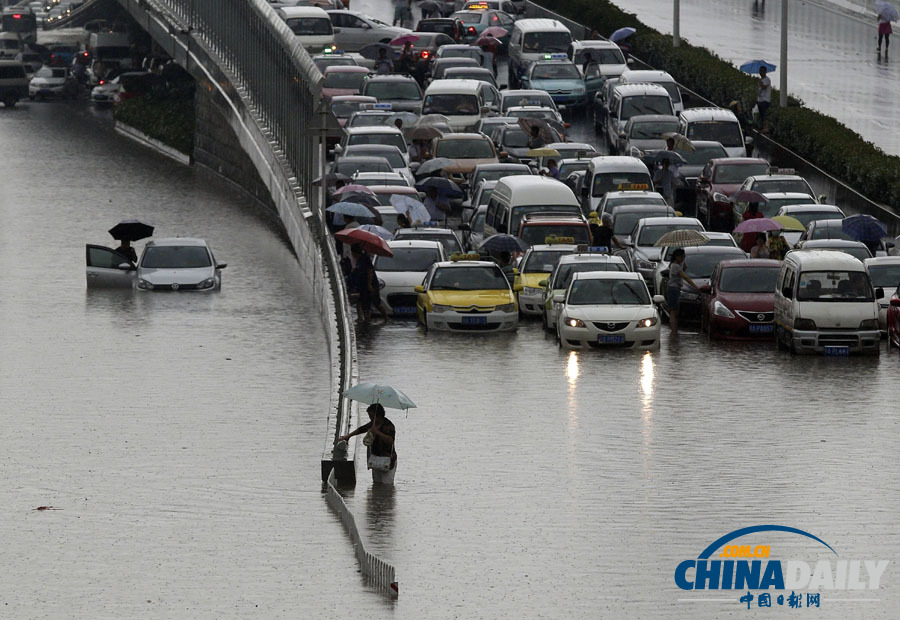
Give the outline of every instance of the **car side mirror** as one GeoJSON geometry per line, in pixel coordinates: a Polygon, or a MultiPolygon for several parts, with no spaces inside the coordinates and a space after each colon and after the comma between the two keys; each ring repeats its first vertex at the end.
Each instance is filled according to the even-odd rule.
{"type": "Polygon", "coordinates": [[[792,299],[792,291],[791,287],[783,287],[782,290],[782,296],[788,299],[792,299]]]}
{"type": "Polygon", "coordinates": [[[900,307],[900,299],[891,299],[890,304],[893,307],[900,307]]]}
{"type": "Polygon", "coordinates": [[[519,292],[523,291],[524,286],[520,283],[517,283],[513,285],[512,290],[515,292],[519,292]]]}
{"type": "Polygon", "coordinates": [[[481,114],[487,114],[491,112],[491,108],[492,107],[484,105],[486,106],[481,106],[480,109],[481,114]]]}
{"type": "Polygon", "coordinates": [[[890,249],[894,248],[896,244],[892,241],[886,241],[885,243],[885,247],[886,249],[890,249]]]}
{"type": "Polygon", "coordinates": [[[634,59],[629,57],[626,61],[626,63],[629,67],[634,65],[634,59]]]}
{"type": "Polygon", "coordinates": [[[341,30],[341,28],[339,27],[333,27],[333,33],[336,34],[340,34],[341,30]]]}
{"type": "Polygon", "coordinates": [[[121,263],[117,265],[117,269],[125,271],[129,271],[137,269],[135,268],[137,267],[130,263],[125,262],[127,263],[121,263]]]}
{"type": "Polygon", "coordinates": [[[471,231],[471,228],[469,224],[465,223],[462,223],[458,225],[457,229],[461,231],[465,231],[466,232],[471,231]]]}
{"type": "Polygon", "coordinates": [[[709,294],[712,292],[712,288],[710,284],[705,284],[700,286],[700,292],[705,294],[709,294]]]}
{"type": "Polygon", "coordinates": [[[419,293],[424,293],[425,291],[424,286],[422,285],[416,285],[414,288],[414,292],[419,293]]]}
{"type": "Polygon", "coordinates": [[[653,303],[658,305],[659,304],[663,304],[665,301],[665,297],[662,295],[654,295],[652,299],[653,303]]]}
{"type": "Polygon", "coordinates": [[[556,303],[564,303],[565,301],[565,293],[557,293],[553,295],[553,301],[556,303]]]}
{"type": "Polygon", "coordinates": [[[826,203],[827,201],[827,195],[823,194],[822,194],[818,196],[818,199],[820,203],[826,203]]]}
{"type": "Polygon", "coordinates": [[[745,146],[748,147],[752,146],[754,144],[754,140],[752,136],[746,136],[744,140],[745,146]]]}
{"type": "Polygon", "coordinates": [[[505,90],[509,87],[505,84],[499,86],[499,90],[505,90]]]}
{"type": "Polygon", "coordinates": [[[501,158],[505,158],[509,156],[508,152],[506,151],[502,151],[499,153],[499,157],[501,158]]]}
{"type": "Polygon", "coordinates": [[[517,268],[513,268],[512,271],[513,276],[519,276],[520,274],[518,269],[517,268]]]}
{"type": "Polygon", "coordinates": [[[538,283],[539,288],[540,287],[546,289],[549,285],[549,280],[546,279],[542,280],[538,283]]]}
{"type": "Polygon", "coordinates": [[[343,147],[339,144],[336,144],[333,150],[333,153],[340,155],[343,151],[343,147]]]}
{"type": "Polygon", "coordinates": [[[219,269],[224,269],[227,267],[227,263],[217,263],[216,268],[219,269]]]}
{"type": "Polygon", "coordinates": [[[876,299],[880,299],[884,297],[885,296],[885,292],[883,287],[877,287],[875,290],[875,295],[876,299]]]}

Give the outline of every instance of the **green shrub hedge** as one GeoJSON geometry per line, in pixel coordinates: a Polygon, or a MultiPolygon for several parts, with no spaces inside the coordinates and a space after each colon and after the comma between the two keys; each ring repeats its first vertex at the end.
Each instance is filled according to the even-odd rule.
{"type": "MultiPolygon", "coordinates": [[[[591,29],[607,33],[626,26],[636,27],[637,32],[629,40],[634,55],[656,68],[670,73],[684,86],[724,108],[733,100],[740,100],[745,110],[750,110],[756,99],[756,78],[742,72],[707,49],[694,46],[682,41],[678,48],[672,47],[672,38],[645,25],[633,14],[627,13],[605,0],[534,0],[539,4],[591,29]]],[[[900,157],[887,154],[835,119],[805,107],[801,101],[791,98],[788,108],[781,109],[774,105],[769,111],[770,127],[774,139],[873,200],[892,206],[900,205],[900,157]]],[[[776,92],[772,101],[779,100],[776,92]]]]}
{"type": "Polygon", "coordinates": [[[116,120],[133,127],[147,135],[189,156],[193,153],[195,116],[193,96],[182,92],[151,94],[127,100],[117,105],[114,114],[116,120]]]}

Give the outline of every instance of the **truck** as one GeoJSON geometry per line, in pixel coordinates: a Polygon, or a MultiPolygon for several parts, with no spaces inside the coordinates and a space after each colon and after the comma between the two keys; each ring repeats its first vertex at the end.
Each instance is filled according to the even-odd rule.
{"type": "Polygon", "coordinates": [[[101,61],[111,64],[115,63],[120,69],[125,70],[131,69],[133,65],[132,46],[128,33],[112,32],[97,32],[90,35],[89,47],[95,61],[101,61]]]}

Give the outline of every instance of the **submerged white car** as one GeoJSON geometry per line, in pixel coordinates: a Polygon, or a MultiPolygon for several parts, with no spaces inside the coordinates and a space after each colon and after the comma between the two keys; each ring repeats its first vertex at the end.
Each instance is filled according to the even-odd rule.
{"type": "Polygon", "coordinates": [[[660,330],[660,317],[655,304],[664,302],[662,296],[651,297],[642,276],[633,272],[593,271],[574,274],[571,284],[565,293],[559,293],[554,296],[554,301],[562,304],[557,323],[557,336],[560,346],[569,349],[606,348],[628,348],[646,350],[655,350],[659,348],[660,330]]]}
{"type": "Polygon", "coordinates": [[[141,290],[196,291],[206,291],[221,290],[221,270],[225,268],[226,264],[216,262],[211,250],[204,240],[195,238],[170,238],[150,241],[145,247],[137,266],[136,287],[141,290]]]}
{"type": "Polygon", "coordinates": [[[446,260],[442,245],[439,241],[416,240],[394,240],[387,243],[393,252],[393,257],[377,256],[374,262],[382,302],[389,307],[394,316],[415,318],[418,293],[413,289],[423,283],[426,274],[432,264],[446,260]]]}

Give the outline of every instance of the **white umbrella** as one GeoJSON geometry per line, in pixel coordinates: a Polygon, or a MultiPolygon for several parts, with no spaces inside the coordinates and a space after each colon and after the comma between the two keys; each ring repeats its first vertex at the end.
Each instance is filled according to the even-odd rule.
{"type": "Polygon", "coordinates": [[[406,213],[410,223],[417,222],[426,222],[432,219],[430,214],[423,203],[408,196],[399,194],[393,194],[390,199],[391,204],[396,208],[399,213],[406,213]]]}
{"type": "Polygon", "coordinates": [[[349,388],[342,393],[344,397],[367,404],[380,403],[384,408],[401,409],[417,408],[416,404],[404,393],[390,386],[366,382],[349,388]]]}

